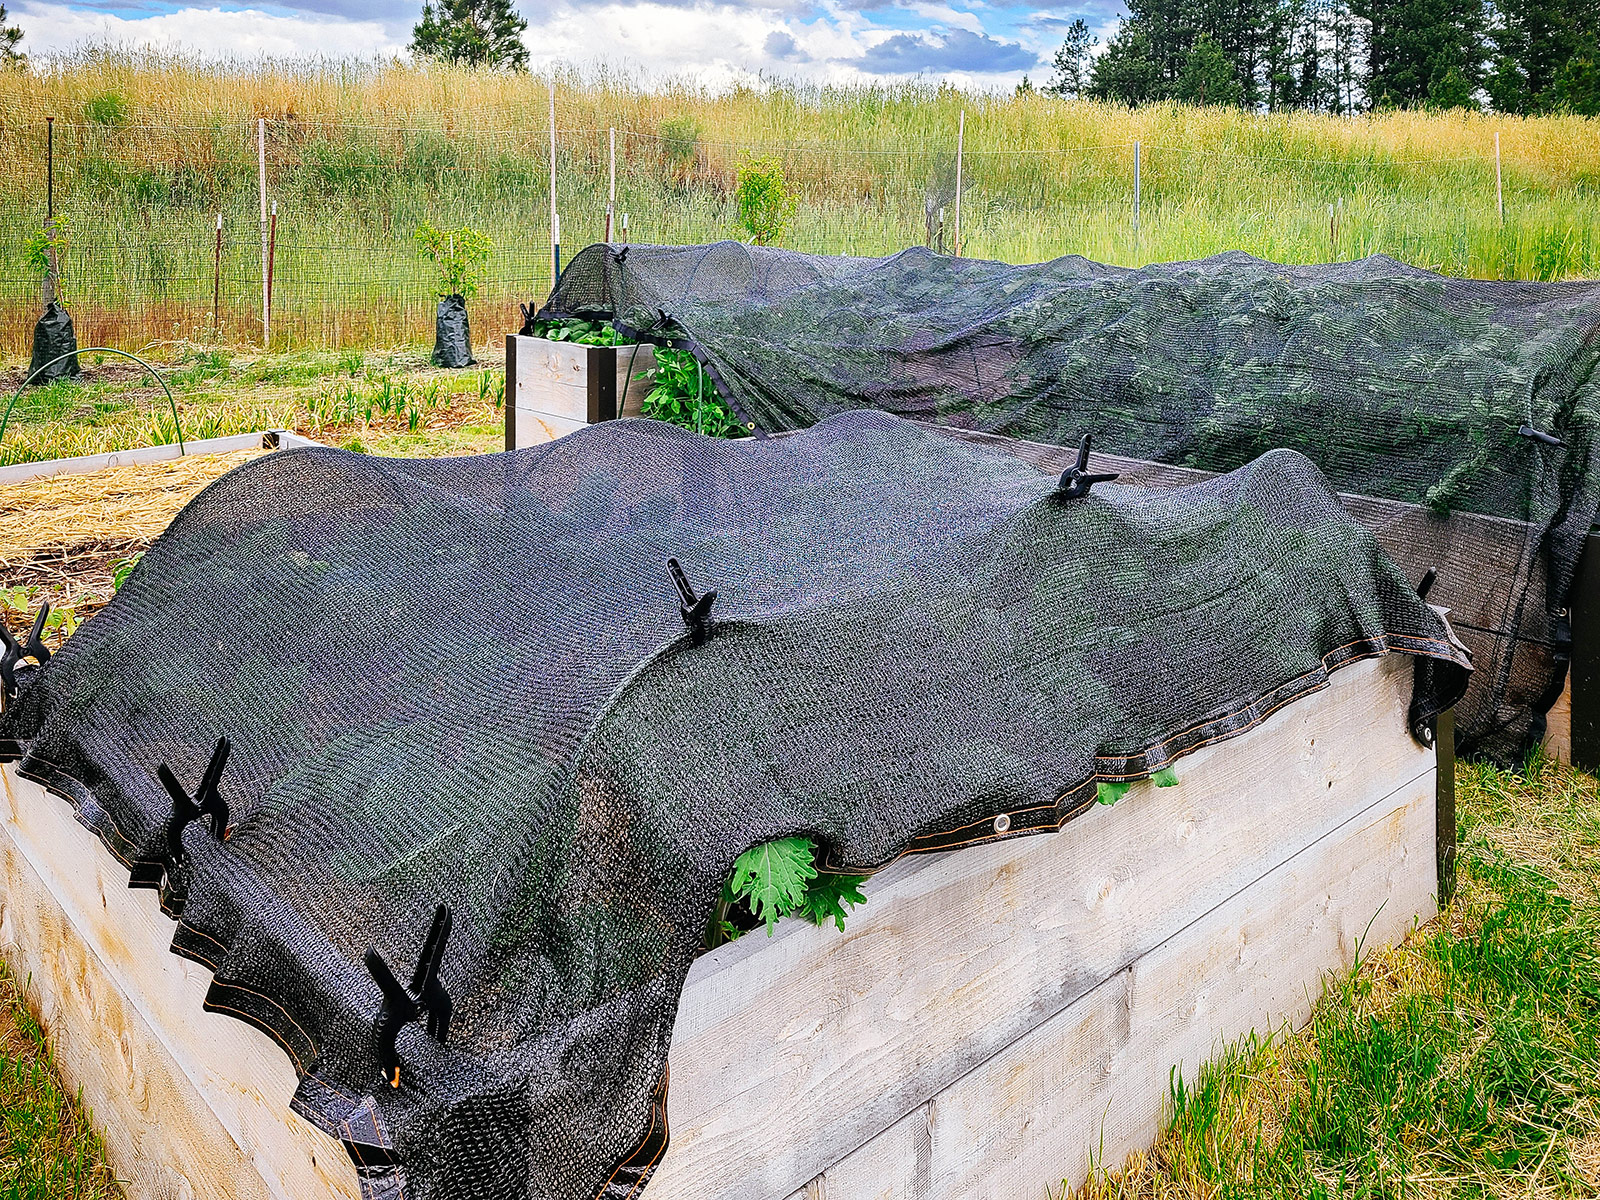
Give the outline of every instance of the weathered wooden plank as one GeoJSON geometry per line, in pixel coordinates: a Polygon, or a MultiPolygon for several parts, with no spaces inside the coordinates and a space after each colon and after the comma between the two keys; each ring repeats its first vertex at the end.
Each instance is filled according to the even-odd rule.
{"type": "Polygon", "coordinates": [[[1396,656],[1339,670],[1327,690],[1288,707],[1255,731],[1182,760],[1175,789],[1139,783],[1113,808],[1086,813],[1060,833],[965,849],[922,869],[868,882],[869,904],[853,917],[846,933],[801,926],[752,953],[706,956],[690,973],[672,1042],[673,1083],[668,1102],[674,1141],[651,1188],[655,1200],[785,1196],[1212,908],[1371,804],[1432,771],[1433,756],[1406,733],[1412,660],[1396,656]]]}
{"type": "Polygon", "coordinates": [[[318,443],[286,431],[269,430],[187,442],[182,453],[177,444],[153,446],[82,456],[16,464],[0,468],[0,485],[8,485],[61,474],[84,473],[133,464],[146,464],[174,460],[188,456],[228,453],[244,449],[265,448],[287,449],[299,446],[312,446],[318,443]]]}
{"type": "MultiPolygon", "coordinates": [[[[1572,736],[1572,681],[1570,670],[1561,694],[1546,715],[1546,734],[1541,745],[1547,754],[1559,761],[1569,763],[1574,762],[1572,736]]],[[[1590,763],[1590,770],[1596,764],[1590,763]]]]}
{"type": "Polygon", "coordinates": [[[134,1200],[228,1196],[249,1200],[353,1200],[360,1195],[354,1168],[344,1148],[289,1110],[297,1076],[285,1052],[264,1034],[234,1018],[202,1011],[210,973],[169,952],[173,924],[161,915],[150,893],[128,889],[126,871],[72,815],[69,804],[3,768],[4,806],[0,811],[0,950],[19,977],[29,978],[54,1054],[70,1087],[80,1088],[106,1138],[113,1166],[134,1200]]]}
{"type": "Polygon", "coordinates": [[[570,431],[579,424],[640,414],[642,402],[651,385],[648,380],[637,377],[654,365],[654,346],[594,347],[514,335],[508,338],[508,416],[517,446],[533,444],[570,431]],[[540,420],[527,424],[520,420],[522,410],[537,415],[540,420]],[[522,429],[527,429],[532,441],[522,440],[522,429]],[[557,431],[541,436],[542,428],[557,431]],[[596,377],[601,370],[611,378],[596,377]]]}
{"type": "Polygon", "coordinates": [[[555,416],[526,409],[518,408],[510,414],[514,423],[514,448],[523,448],[548,442],[587,426],[587,422],[555,416]]]}
{"type": "Polygon", "coordinates": [[[1263,1034],[1304,1023],[1327,971],[1350,964],[1357,952],[1403,939],[1415,919],[1432,917],[1433,781],[1429,773],[1380,801],[1157,946],[794,1193],[790,1200],[963,1200],[976,1196],[1021,1197],[1082,1184],[1093,1162],[1112,1167],[1153,1141],[1160,1128],[1173,1067],[1193,1082],[1202,1063],[1253,1028],[1263,1034]]]}

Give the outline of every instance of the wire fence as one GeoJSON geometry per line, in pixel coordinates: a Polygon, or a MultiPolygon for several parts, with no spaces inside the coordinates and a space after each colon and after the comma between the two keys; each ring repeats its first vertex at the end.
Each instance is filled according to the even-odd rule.
{"type": "MultiPolygon", "coordinates": [[[[779,160],[797,201],[780,245],[819,253],[881,255],[919,244],[956,252],[974,255],[1024,263],[1072,253],[1127,266],[1239,249],[1279,261],[1312,262],[1380,253],[1449,273],[1512,279],[1600,274],[1594,196],[1528,171],[1508,180],[1495,150],[1430,158],[1359,153],[1343,158],[1153,141],[1082,141],[1051,145],[993,144],[938,128],[886,147],[770,138],[745,144],[663,129],[568,127],[557,121],[554,194],[566,256],[606,236],[610,199],[613,241],[691,243],[741,236],[735,191],[738,164],[757,155],[779,160]]],[[[116,346],[178,341],[260,344],[264,338],[263,271],[270,270],[270,337],[273,348],[411,344],[431,337],[438,277],[417,252],[412,235],[421,222],[481,229],[493,246],[472,309],[475,341],[493,345],[517,322],[517,304],[542,300],[552,286],[550,129],[472,129],[296,120],[179,125],[54,122],[48,155],[42,121],[30,116],[0,136],[19,168],[0,192],[21,218],[0,229],[0,353],[25,356],[43,300],[43,277],[29,261],[29,247],[51,203],[69,242],[58,286],[83,339],[116,346]],[[277,214],[263,263],[262,193],[277,214]]]]}

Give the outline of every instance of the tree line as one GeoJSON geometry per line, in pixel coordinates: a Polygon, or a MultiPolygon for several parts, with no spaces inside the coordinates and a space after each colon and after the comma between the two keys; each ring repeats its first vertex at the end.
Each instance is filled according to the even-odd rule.
{"type": "Polygon", "coordinates": [[[1306,109],[1337,114],[1391,107],[1477,108],[1517,114],[1557,113],[1600,114],[1600,0],[1128,0],[1128,14],[1102,49],[1082,18],[1073,22],[1054,60],[1054,74],[1044,91],[1064,97],[1080,96],[1136,104],[1167,100],[1274,110],[1306,109]]]}

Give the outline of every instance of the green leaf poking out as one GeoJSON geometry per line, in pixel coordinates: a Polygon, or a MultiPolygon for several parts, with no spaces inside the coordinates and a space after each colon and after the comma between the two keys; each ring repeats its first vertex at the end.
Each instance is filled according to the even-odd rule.
{"type": "Polygon", "coordinates": [[[1112,805],[1126,793],[1131,785],[1127,782],[1117,782],[1099,781],[1097,785],[1097,801],[1102,804],[1112,805]]]}
{"type": "Polygon", "coordinates": [[[813,862],[813,846],[809,839],[797,836],[779,839],[761,844],[741,854],[734,864],[731,889],[736,898],[747,898],[752,912],[766,924],[769,936],[780,918],[800,910],[805,897],[807,882],[818,875],[813,862]]]}
{"type": "Polygon", "coordinates": [[[831,919],[841,933],[844,929],[847,912],[845,905],[852,907],[866,903],[866,899],[859,886],[865,882],[865,877],[823,873],[819,875],[807,888],[802,903],[802,911],[807,918],[819,926],[831,919]]]}
{"type": "Polygon", "coordinates": [[[1150,778],[1155,785],[1162,788],[1176,786],[1179,781],[1173,767],[1169,765],[1158,770],[1152,774],[1150,778]]]}

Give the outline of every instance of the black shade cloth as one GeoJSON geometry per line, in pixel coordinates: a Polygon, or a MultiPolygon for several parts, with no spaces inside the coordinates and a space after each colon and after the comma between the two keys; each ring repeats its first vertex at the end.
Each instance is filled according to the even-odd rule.
{"type": "MultiPolygon", "coordinates": [[[[1437,603],[1451,608],[1479,667],[1456,723],[1462,752],[1512,763],[1537,741],[1564,680],[1570,636],[1564,615],[1581,546],[1600,505],[1600,468],[1594,452],[1600,395],[1600,282],[1524,283],[1451,279],[1379,257],[1321,266],[1282,266],[1239,253],[1133,270],[1073,257],[1026,266],[940,256],[919,247],[885,259],[826,257],[726,242],[707,246],[590,246],[563,272],[544,314],[614,317],[632,331],[692,348],[741,416],[767,432],[804,428],[832,414],[860,407],[1017,439],[1074,446],[1085,432],[1107,453],[1211,472],[1229,471],[1276,447],[1297,449],[1318,464],[1338,491],[1421,508],[1407,515],[1379,506],[1382,543],[1414,580],[1438,567],[1437,603]],[[1445,524],[1445,514],[1489,517],[1445,524]]],[[[1376,510],[1359,502],[1352,509],[1365,522],[1376,510]]]]}
{"type": "Polygon", "coordinates": [[[284,451],[236,468],[188,504],[111,601],[32,678],[0,722],[0,755],[64,797],[137,878],[166,865],[175,949],[215,972],[207,1004],[268,1029],[302,1073],[295,1109],[349,1146],[370,1197],[577,1200],[628,1193],[661,1153],[664,1064],[680,990],[736,855],[780,835],[814,836],[837,868],[873,868],[907,851],[1053,829],[1094,801],[1098,781],[1143,777],[1198,746],[1246,730],[1353,660],[1398,650],[1417,656],[1412,722],[1420,730],[1466,686],[1467,654],[1302,455],[1283,450],[1194,487],[1162,490],[1110,485],[1069,501],[1026,462],[881,413],[852,413],[789,438],[720,442],[648,420],[608,421],[538,448],[457,460],[384,460],[326,448],[284,451]],[[408,971],[438,902],[455,914],[441,974],[456,1011],[445,1047],[412,1024],[399,1035],[400,1087],[383,1081],[371,1034],[380,995],[361,959],[366,946],[408,971]],[[220,786],[235,830],[225,843],[191,823],[181,864],[166,860],[164,762],[192,790],[222,735],[233,743],[220,786]],[[665,565],[670,556],[715,600],[705,638],[690,637],[665,565]]]}

